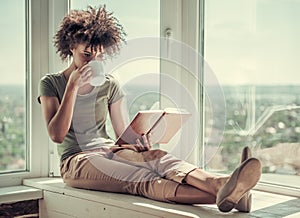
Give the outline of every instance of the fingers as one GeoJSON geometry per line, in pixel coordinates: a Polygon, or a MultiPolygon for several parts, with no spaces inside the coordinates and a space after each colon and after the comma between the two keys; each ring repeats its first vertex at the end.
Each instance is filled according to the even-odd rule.
{"type": "Polygon", "coordinates": [[[90,74],[92,73],[91,68],[89,65],[86,64],[88,63],[84,63],[83,66],[81,66],[78,70],[80,73],[82,78],[86,77],[90,74]]]}
{"type": "Polygon", "coordinates": [[[147,139],[149,147],[149,149],[151,149],[153,144],[151,138],[151,134],[152,136],[151,132],[147,134],[147,139]]]}
{"type": "Polygon", "coordinates": [[[136,145],[139,150],[142,151],[150,150],[152,146],[151,138],[151,134],[146,134],[148,135],[143,134],[140,141],[140,139],[137,139],[136,141],[136,145]],[[142,143],[141,141],[142,139],[142,143]]]}
{"type": "Polygon", "coordinates": [[[145,147],[149,150],[149,144],[148,139],[146,135],[142,135],[142,139],[145,147]]]}
{"type": "Polygon", "coordinates": [[[122,147],[133,150],[138,152],[147,151],[151,149],[152,148],[151,135],[152,134],[147,134],[146,136],[145,134],[141,136],[141,139],[136,139],[136,144],[126,144],[122,145],[122,147]]]}
{"type": "Polygon", "coordinates": [[[91,67],[86,64],[85,64],[79,68],[75,71],[72,73],[78,76],[75,76],[76,79],[75,79],[77,82],[79,87],[87,83],[88,83],[92,76],[92,74],[91,67]]]}
{"type": "Polygon", "coordinates": [[[139,152],[148,150],[148,148],[139,140],[141,139],[137,139],[136,141],[136,145],[135,146],[139,152]]]}
{"type": "Polygon", "coordinates": [[[150,148],[152,147],[150,134],[146,135],[142,135],[142,136],[144,147],[148,150],[152,149],[150,148]]]}
{"type": "Polygon", "coordinates": [[[83,81],[84,82],[88,81],[91,77],[92,75],[91,67],[87,66],[84,66],[82,69],[81,74],[81,78],[83,81]]]}

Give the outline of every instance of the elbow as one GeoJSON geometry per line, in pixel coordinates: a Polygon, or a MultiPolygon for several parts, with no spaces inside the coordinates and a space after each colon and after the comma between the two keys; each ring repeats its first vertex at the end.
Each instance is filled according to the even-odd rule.
{"type": "Polygon", "coordinates": [[[66,136],[67,132],[65,132],[58,128],[56,128],[52,126],[48,126],[48,134],[50,138],[53,142],[57,144],[61,144],[64,140],[65,136],[66,136]]]}
{"type": "Polygon", "coordinates": [[[50,134],[50,136],[51,140],[55,143],[60,144],[63,142],[65,136],[60,135],[56,134],[50,134]]]}
{"type": "Polygon", "coordinates": [[[50,136],[51,141],[52,141],[57,144],[61,144],[64,140],[68,132],[68,131],[62,128],[57,127],[58,125],[58,124],[50,122],[47,127],[49,138],[50,136]]]}

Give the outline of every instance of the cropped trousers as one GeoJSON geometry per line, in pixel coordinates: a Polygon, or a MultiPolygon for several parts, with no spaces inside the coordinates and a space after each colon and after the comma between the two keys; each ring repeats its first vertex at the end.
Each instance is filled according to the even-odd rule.
{"type": "Polygon", "coordinates": [[[102,147],[97,149],[81,152],[71,156],[62,161],[61,166],[61,174],[64,182],[69,186],[78,188],[111,192],[124,193],[135,195],[143,196],[151,199],[168,202],[172,202],[170,199],[175,197],[178,186],[183,183],[187,174],[197,168],[196,166],[179,159],[168,153],[158,149],[141,152],[137,152],[129,149],[113,149],[110,147],[102,147]]]}

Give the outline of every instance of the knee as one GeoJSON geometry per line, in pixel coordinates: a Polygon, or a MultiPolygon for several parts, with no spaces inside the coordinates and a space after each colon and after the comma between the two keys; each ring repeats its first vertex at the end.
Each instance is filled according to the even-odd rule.
{"type": "Polygon", "coordinates": [[[150,150],[142,152],[138,152],[128,149],[122,149],[124,150],[117,151],[115,154],[117,157],[128,161],[139,162],[147,162],[160,159],[169,153],[166,153],[168,152],[158,149],[150,150]]]}
{"type": "Polygon", "coordinates": [[[168,154],[167,152],[159,149],[154,149],[156,150],[151,150],[144,152],[143,153],[143,154],[145,161],[148,161],[160,159],[164,156],[168,154]]]}
{"type": "Polygon", "coordinates": [[[124,149],[119,151],[118,150],[115,154],[115,158],[113,159],[117,159],[121,161],[121,163],[123,159],[123,161],[140,162],[144,162],[144,159],[142,155],[141,154],[141,153],[128,149],[124,149]]]}

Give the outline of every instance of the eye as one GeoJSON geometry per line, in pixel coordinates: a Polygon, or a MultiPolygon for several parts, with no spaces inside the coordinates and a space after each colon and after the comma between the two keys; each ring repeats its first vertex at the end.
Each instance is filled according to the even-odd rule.
{"type": "Polygon", "coordinates": [[[87,57],[91,57],[92,55],[92,54],[88,52],[84,52],[84,56],[87,57]]]}

